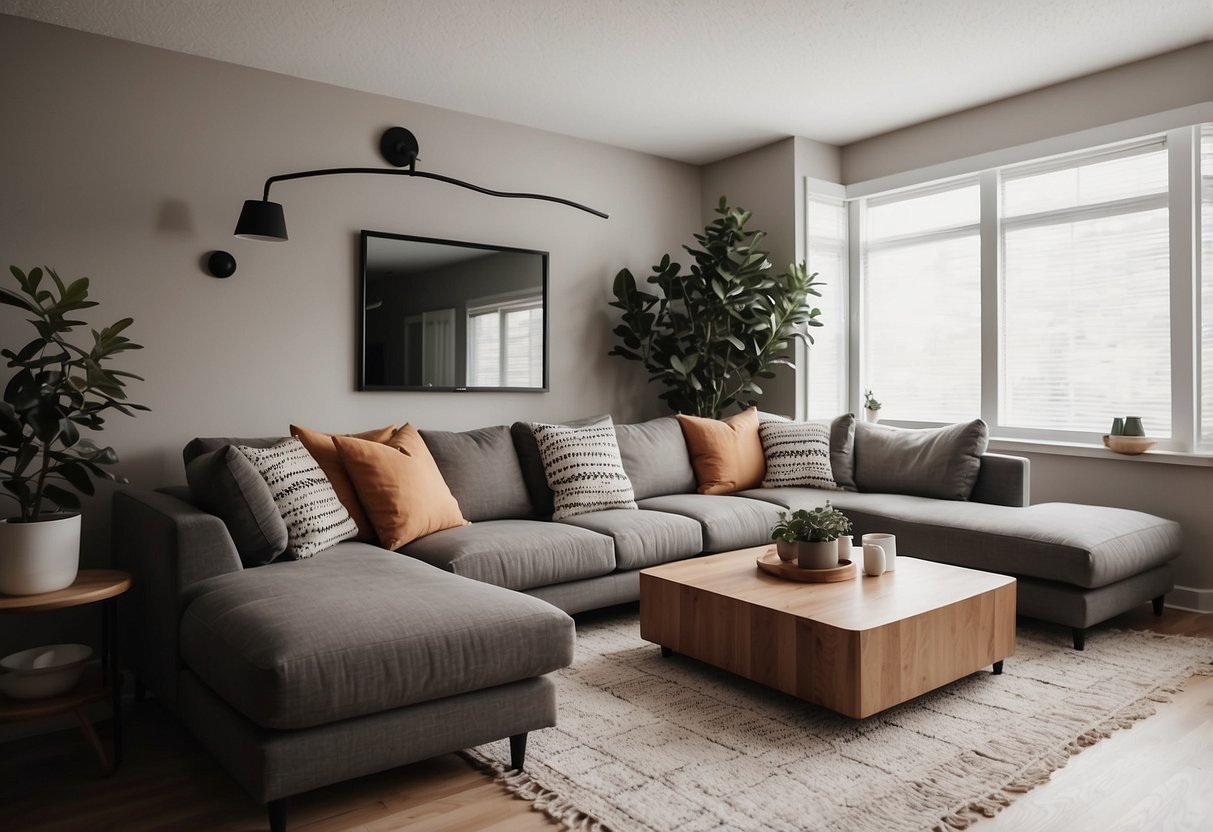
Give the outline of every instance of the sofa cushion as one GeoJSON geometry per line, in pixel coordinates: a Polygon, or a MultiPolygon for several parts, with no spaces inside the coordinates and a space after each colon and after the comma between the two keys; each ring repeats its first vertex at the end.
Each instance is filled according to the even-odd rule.
{"type": "Polygon", "coordinates": [[[778,521],[779,507],[770,502],[743,498],[738,496],[683,494],[649,498],[638,503],[641,509],[659,511],[682,515],[698,521],[703,532],[703,552],[719,552],[761,545],[771,541],[771,530],[778,521]]]}
{"type": "MultiPolygon", "coordinates": [[[[356,539],[366,541],[375,541],[375,532],[340,459],[331,435],[292,424],[289,428],[291,435],[299,439],[320,467],[331,484],[339,500],[349,513],[358,528],[356,539]]],[[[364,440],[386,443],[396,431],[395,424],[351,435],[364,440]]]]}
{"type": "Polygon", "coordinates": [[[701,494],[725,494],[759,486],[765,473],[765,461],[758,431],[759,419],[757,408],[751,407],[741,412],[721,420],[678,414],[677,418],[684,435],[698,484],[697,490],[701,494]]]}
{"type": "Polygon", "coordinates": [[[280,436],[275,437],[255,437],[251,438],[235,437],[196,437],[186,444],[183,449],[183,461],[186,466],[194,459],[203,454],[231,446],[239,445],[264,448],[269,447],[286,437],[280,436]]]}
{"type": "Polygon", "coordinates": [[[222,445],[197,454],[187,453],[186,475],[193,503],[223,520],[244,566],[252,567],[269,563],[285,551],[288,539],[287,528],[268,485],[251,462],[231,445],[222,445]]]}
{"type": "Polygon", "coordinates": [[[792,486],[804,486],[833,489],[837,487],[832,474],[830,447],[831,421],[794,422],[769,420],[761,423],[759,428],[766,464],[766,471],[761,486],[765,488],[792,486]]]}
{"type": "Polygon", "coordinates": [[[291,437],[268,448],[237,446],[237,450],[247,457],[268,485],[279,512],[286,525],[288,538],[286,554],[298,558],[308,558],[358,534],[358,528],[317,462],[298,438],[291,437]]]}
{"type": "MultiPolygon", "coordinates": [[[[526,422],[515,422],[510,426],[511,437],[514,443],[523,477],[531,503],[534,517],[543,520],[551,519],[554,509],[554,497],[547,480],[543,463],[530,423],[526,422]]],[[[608,413],[570,421],[564,421],[559,424],[571,427],[580,427],[604,424],[611,419],[608,413]]]]}
{"type": "Polygon", "coordinates": [[[561,521],[608,536],[613,540],[617,568],[621,570],[637,569],[692,556],[703,552],[703,534],[699,522],[689,517],[658,511],[630,511],[611,510],[578,515],[561,521]]]}
{"type": "Polygon", "coordinates": [[[676,418],[667,416],[636,424],[614,426],[624,468],[630,480],[637,500],[669,494],[695,492],[697,485],[683,433],[676,418]]]}
{"type": "Polygon", "coordinates": [[[278,563],[256,570],[209,578],[186,609],[179,630],[184,663],[226,702],[257,725],[274,729],[304,728],[533,677],[569,664],[573,655],[573,623],[566,614],[538,599],[454,576],[414,560],[362,543],[346,542],[321,558],[278,563]]]}
{"type": "Polygon", "coordinates": [[[463,517],[472,522],[499,519],[526,519],[532,515],[531,503],[509,428],[503,425],[462,432],[421,430],[420,435],[432,455],[445,482],[459,505],[463,517]]]}
{"type": "Polygon", "coordinates": [[[856,490],[854,478],[854,442],[857,422],[854,414],[845,413],[832,420],[831,424],[830,447],[831,465],[833,477],[838,487],[847,490],[856,490]]]}
{"type": "Polygon", "coordinates": [[[413,542],[402,549],[403,553],[462,576],[516,590],[520,590],[610,573],[616,566],[613,543],[610,538],[585,529],[560,523],[522,520],[499,520],[483,522],[438,532],[413,542]]]}
{"type": "Polygon", "coordinates": [[[531,427],[544,464],[546,478],[553,493],[553,521],[595,511],[636,508],[633,491],[620,457],[613,425],[608,417],[605,423],[593,426],[575,427],[532,422],[531,427]]]}
{"type": "Polygon", "coordinates": [[[344,436],[334,437],[334,442],[381,544],[388,549],[396,549],[420,537],[445,529],[466,524],[432,457],[415,428],[407,423],[385,444],[344,436]]]}
{"type": "Polygon", "coordinates": [[[980,459],[988,444],[988,430],[983,420],[977,420],[931,429],[913,430],[863,422],[857,424],[854,446],[856,487],[861,491],[910,495],[950,500],[968,500],[980,471],[980,459]]]}

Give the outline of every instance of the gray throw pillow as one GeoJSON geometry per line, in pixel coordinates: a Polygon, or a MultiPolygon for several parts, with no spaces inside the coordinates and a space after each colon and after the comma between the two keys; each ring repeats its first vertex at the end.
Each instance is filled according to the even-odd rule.
{"type": "MultiPolygon", "coordinates": [[[[543,462],[530,422],[515,422],[510,428],[511,435],[531,504],[534,518],[550,520],[554,510],[554,495],[547,481],[543,462]]],[[[608,413],[560,423],[565,426],[572,427],[598,426],[611,420],[608,413]]]]}
{"type": "Polygon", "coordinates": [[[830,461],[834,480],[839,488],[853,491],[857,490],[854,469],[854,446],[857,420],[853,413],[845,413],[831,421],[830,442],[830,461]]]}
{"type": "Polygon", "coordinates": [[[431,453],[446,483],[459,505],[463,518],[473,522],[501,519],[525,519],[532,515],[531,502],[509,426],[505,425],[460,432],[420,430],[420,435],[431,453]]]}
{"type": "Polygon", "coordinates": [[[226,526],[244,565],[250,567],[269,563],[285,551],[288,540],[287,528],[266,482],[251,462],[231,445],[224,445],[219,448],[190,456],[186,468],[186,476],[193,502],[201,508],[219,517],[226,526]]]}
{"type": "Polygon", "coordinates": [[[636,424],[615,426],[617,441],[624,468],[631,482],[637,500],[658,496],[696,492],[697,483],[681,428],[675,416],[667,416],[636,424]]]}
{"type": "Polygon", "coordinates": [[[854,446],[855,480],[860,492],[894,493],[953,500],[967,500],[972,492],[980,469],[980,458],[988,446],[988,429],[983,420],[977,420],[931,429],[913,430],[863,422],[857,423],[854,446]]]}

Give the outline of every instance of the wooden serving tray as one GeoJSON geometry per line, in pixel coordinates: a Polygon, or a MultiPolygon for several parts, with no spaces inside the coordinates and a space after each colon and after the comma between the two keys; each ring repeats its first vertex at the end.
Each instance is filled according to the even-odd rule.
{"type": "Polygon", "coordinates": [[[757,565],[760,570],[783,579],[801,582],[820,583],[839,582],[853,579],[857,576],[854,561],[842,559],[837,567],[820,569],[807,569],[799,567],[795,562],[783,562],[774,549],[770,549],[757,558],[757,565]]]}

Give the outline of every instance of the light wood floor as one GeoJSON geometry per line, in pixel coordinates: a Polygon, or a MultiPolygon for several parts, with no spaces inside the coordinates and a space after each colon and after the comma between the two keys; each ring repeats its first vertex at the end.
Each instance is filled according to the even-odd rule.
{"type": "MultiPolygon", "coordinates": [[[[251,832],[268,829],[262,807],[254,803],[154,701],[128,707],[126,756],[116,776],[97,778],[94,760],[75,731],[17,740],[0,746],[0,827],[8,832],[78,832],[82,830],[251,832]]],[[[976,832],[1051,830],[1213,830],[1213,677],[1194,679],[1173,703],[1159,706],[1159,714],[1084,751],[1053,776],[1051,782],[1028,793],[995,818],[977,823],[976,832]]],[[[556,826],[524,801],[513,798],[454,754],[311,792],[291,800],[290,828],[295,832],[382,832],[400,829],[433,832],[548,832],[556,826]]],[[[1213,616],[1167,610],[1162,618],[1153,618],[1147,605],[1109,624],[1213,638],[1213,616]]],[[[1100,638],[1099,627],[1089,637],[1100,638]]]]}

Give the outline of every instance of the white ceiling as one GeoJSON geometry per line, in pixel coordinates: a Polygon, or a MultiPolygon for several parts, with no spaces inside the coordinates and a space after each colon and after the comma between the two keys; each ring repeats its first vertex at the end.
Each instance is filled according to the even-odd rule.
{"type": "Polygon", "coordinates": [[[1213,38],[1213,0],[255,0],[0,0],[3,12],[133,41],[535,127],[700,164],[795,134],[841,146],[920,121],[1213,38]]]}

